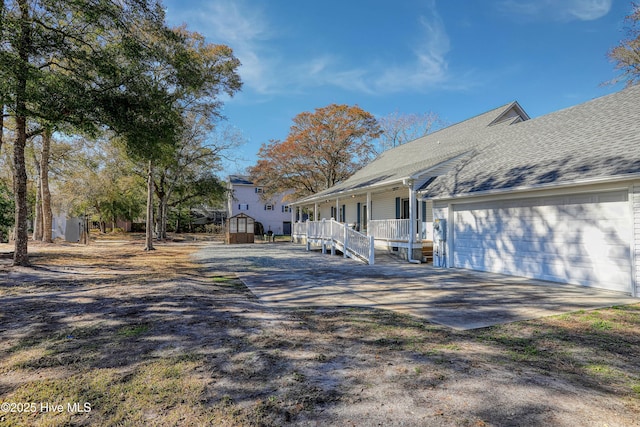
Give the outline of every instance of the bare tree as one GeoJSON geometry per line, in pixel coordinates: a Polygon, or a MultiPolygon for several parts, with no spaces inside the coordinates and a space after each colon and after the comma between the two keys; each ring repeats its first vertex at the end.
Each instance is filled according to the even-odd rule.
{"type": "Polygon", "coordinates": [[[625,27],[628,38],[621,41],[619,45],[609,50],[608,55],[609,59],[616,64],[615,68],[621,71],[621,74],[609,83],[615,83],[626,80],[626,85],[630,86],[640,82],[640,5],[636,3],[632,3],[632,12],[625,19],[627,26],[625,27]]]}
{"type": "Polygon", "coordinates": [[[423,136],[440,128],[444,127],[445,123],[436,113],[432,112],[417,114],[402,114],[397,112],[392,113],[377,120],[384,133],[379,137],[378,150],[380,153],[408,142],[423,136]]]}

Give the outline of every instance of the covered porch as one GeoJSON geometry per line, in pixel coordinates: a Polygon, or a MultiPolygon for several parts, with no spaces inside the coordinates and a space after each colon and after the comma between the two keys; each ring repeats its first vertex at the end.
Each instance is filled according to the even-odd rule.
{"type": "Polygon", "coordinates": [[[375,252],[385,252],[414,263],[431,262],[433,258],[432,227],[432,210],[431,201],[418,201],[415,183],[411,180],[403,180],[402,184],[391,185],[364,192],[349,192],[321,199],[313,198],[297,202],[292,205],[292,241],[305,244],[308,248],[319,247],[325,252],[345,249],[349,253],[353,242],[360,241],[368,244],[361,243],[362,252],[355,257],[371,264],[375,262],[375,252]],[[351,238],[344,242],[345,229],[351,238]]]}

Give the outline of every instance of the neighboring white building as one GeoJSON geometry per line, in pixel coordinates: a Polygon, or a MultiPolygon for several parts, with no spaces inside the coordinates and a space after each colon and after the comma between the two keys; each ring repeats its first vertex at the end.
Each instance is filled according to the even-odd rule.
{"type": "Polygon", "coordinates": [[[264,229],[264,233],[271,231],[277,235],[291,235],[291,213],[289,205],[283,201],[283,195],[280,195],[270,200],[262,200],[263,188],[255,185],[248,176],[234,175],[229,175],[227,182],[227,188],[228,192],[227,201],[227,206],[228,218],[241,213],[245,214],[255,219],[255,221],[261,223],[264,229]]]}

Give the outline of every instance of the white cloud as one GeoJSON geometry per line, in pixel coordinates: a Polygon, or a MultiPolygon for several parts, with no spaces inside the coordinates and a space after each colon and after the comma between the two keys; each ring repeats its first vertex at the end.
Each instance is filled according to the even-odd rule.
{"type": "Polygon", "coordinates": [[[250,7],[239,0],[218,0],[214,2],[203,2],[196,7],[182,7],[178,6],[168,11],[168,17],[173,21],[183,21],[189,23],[189,27],[205,35],[210,42],[226,44],[233,48],[235,56],[242,62],[239,71],[245,85],[253,88],[260,93],[266,93],[272,90],[270,78],[273,68],[274,55],[270,55],[269,41],[275,37],[275,32],[270,29],[266,18],[262,10],[254,6],[250,7]]]}
{"type": "MultiPolygon", "coordinates": [[[[203,33],[210,42],[228,44],[241,62],[240,74],[246,87],[264,95],[303,92],[310,88],[329,86],[368,94],[423,90],[439,85],[449,80],[446,55],[450,49],[450,43],[442,20],[436,10],[435,0],[429,0],[428,15],[419,17],[420,32],[413,46],[408,46],[413,56],[402,63],[390,65],[379,58],[374,58],[354,66],[351,60],[335,53],[322,53],[306,58],[288,58],[288,52],[277,51],[277,40],[281,35],[270,22],[265,11],[243,0],[218,0],[214,2],[200,2],[197,7],[181,7],[177,5],[169,9],[168,16],[173,23],[188,22],[189,28],[203,33]]],[[[399,51],[408,47],[398,46],[399,51]]]]}
{"type": "Polygon", "coordinates": [[[564,0],[560,1],[556,0],[503,0],[498,3],[499,9],[504,13],[511,15],[518,15],[529,19],[540,20],[552,20],[564,22],[575,20],[579,20],[586,21],[599,19],[609,13],[613,0],[564,0]]]}
{"type": "MultiPolygon", "coordinates": [[[[444,84],[449,80],[448,63],[446,56],[450,49],[450,42],[442,20],[435,10],[435,4],[431,1],[430,16],[423,16],[419,18],[421,32],[416,43],[410,49],[413,56],[403,63],[395,65],[389,65],[387,61],[382,61],[378,58],[373,58],[368,62],[356,67],[344,67],[349,62],[334,55],[327,55],[311,59],[297,68],[295,74],[297,78],[292,80],[302,87],[309,86],[329,85],[356,92],[372,94],[401,92],[409,90],[414,91],[420,91],[444,84]]],[[[397,49],[402,50],[404,46],[397,49]]]]}
{"type": "Polygon", "coordinates": [[[431,17],[420,17],[420,22],[423,32],[421,42],[414,48],[415,60],[410,63],[387,69],[375,82],[376,89],[380,91],[399,91],[407,89],[420,90],[444,83],[448,80],[448,63],[446,56],[450,49],[450,42],[442,20],[433,7],[431,17]]]}

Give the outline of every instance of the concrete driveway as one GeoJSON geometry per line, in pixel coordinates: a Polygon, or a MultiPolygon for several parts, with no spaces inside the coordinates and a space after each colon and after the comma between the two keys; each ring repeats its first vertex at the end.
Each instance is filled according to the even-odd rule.
{"type": "Polygon", "coordinates": [[[391,310],[412,315],[459,330],[471,329],[582,310],[639,303],[640,299],[635,299],[623,293],[458,269],[437,269],[425,264],[418,265],[395,261],[390,256],[383,256],[376,265],[371,266],[338,256],[324,255],[317,251],[306,252],[304,246],[285,243],[237,245],[214,244],[197,253],[196,258],[213,270],[236,274],[263,303],[279,307],[293,308],[308,307],[367,307],[391,310]]]}

